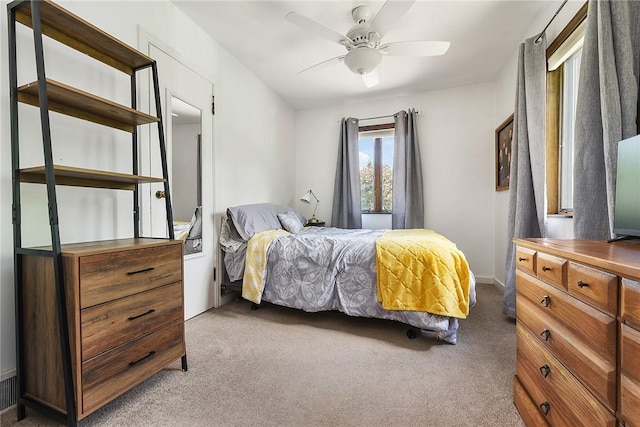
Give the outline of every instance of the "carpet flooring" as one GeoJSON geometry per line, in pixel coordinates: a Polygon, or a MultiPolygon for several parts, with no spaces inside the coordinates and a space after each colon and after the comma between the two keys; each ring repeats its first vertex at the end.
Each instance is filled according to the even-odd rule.
{"type": "MultiPolygon", "coordinates": [[[[478,284],[478,301],[467,319],[461,321],[457,345],[447,344],[421,334],[414,340],[407,339],[405,325],[390,321],[349,317],[337,312],[311,313],[265,304],[258,311],[251,311],[249,303],[240,299],[186,321],[186,337],[189,371],[182,372],[178,361],[80,422],[81,426],[405,426],[439,427],[524,426],[513,404],[512,380],[515,368],[515,323],[501,315],[502,292],[492,285],[478,284]]],[[[16,411],[12,409],[1,415],[1,427],[54,426],[59,424],[28,409],[26,419],[16,423],[16,411]]]]}

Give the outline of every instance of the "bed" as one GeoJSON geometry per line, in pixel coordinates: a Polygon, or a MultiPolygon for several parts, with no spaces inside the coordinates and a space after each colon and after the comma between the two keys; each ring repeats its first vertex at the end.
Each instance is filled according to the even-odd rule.
{"type": "Polygon", "coordinates": [[[183,249],[183,254],[186,255],[201,252],[202,248],[202,226],[201,207],[197,207],[194,211],[190,222],[173,220],[174,238],[177,240],[181,240],[184,242],[183,249]]]}
{"type": "MultiPolygon", "coordinates": [[[[253,204],[229,208],[222,223],[220,240],[226,274],[230,282],[241,285],[242,297],[257,305],[263,301],[310,312],[337,310],[351,316],[378,318],[401,322],[420,330],[425,334],[452,344],[456,343],[459,320],[466,317],[469,308],[475,304],[475,280],[461,252],[442,236],[429,230],[351,230],[328,227],[303,227],[304,217],[291,208],[272,204],[253,204]],[[435,239],[439,246],[446,246],[446,254],[455,253],[457,261],[455,267],[440,271],[436,264],[430,273],[423,266],[418,275],[424,281],[425,273],[437,282],[453,284],[449,289],[446,284],[430,287],[443,295],[435,295],[427,305],[416,304],[415,287],[403,274],[412,269],[401,259],[406,254],[385,256],[384,252],[403,248],[396,236],[413,239],[416,234],[420,238],[435,239]]],[[[415,338],[415,330],[409,329],[408,335],[415,338]]]]}

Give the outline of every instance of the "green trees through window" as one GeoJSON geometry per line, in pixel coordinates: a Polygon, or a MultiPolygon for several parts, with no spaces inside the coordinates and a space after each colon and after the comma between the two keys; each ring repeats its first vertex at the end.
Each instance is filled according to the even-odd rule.
{"type": "Polygon", "coordinates": [[[359,157],[361,196],[361,207],[363,213],[390,213],[392,209],[393,156],[394,124],[361,127],[359,137],[359,157]]]}

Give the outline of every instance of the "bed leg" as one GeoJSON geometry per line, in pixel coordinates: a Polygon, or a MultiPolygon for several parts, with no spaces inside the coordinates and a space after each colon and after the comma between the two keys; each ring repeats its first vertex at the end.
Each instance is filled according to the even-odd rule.
{"type": "Polygon", "coordinates": [[[417,336],[417,332],[415,329],[411,328],[406,331],[406,334],[409,339],[415,339],[417,336]]]}

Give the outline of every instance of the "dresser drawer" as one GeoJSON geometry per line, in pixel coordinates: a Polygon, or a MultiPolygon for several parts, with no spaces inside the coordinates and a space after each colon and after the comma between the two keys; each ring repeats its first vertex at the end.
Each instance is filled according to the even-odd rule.
{"type": "Polygon", "coordinates": [[[602,426],[615,426],[616,422],[615,416],[596,400],[594,396],[552,355],[528,332],[521,325],[517,325],[517,354],[516,371],[519,379],[544,417],[553,426],[583,426],[587,427],[602,426]]]}
{"type": "Polygon", "coordinates": [[[546,315],[541,316],[539,311],[526,300],[519,300],[517,304],[517,310],[519,318],[519,323],[531,332],[542,346],[558,357],[591,391],[604,404],[611,409],[616,408],[617,397],[616,392],[616,368],[615,361],[605,359],[590,347],[591,343],[586,343],[574,335],[556,320],[546,315]],[[549,338],[547,341],[540,335],[541,331],[549,331],[549,338]]]}
{"type": "Polygon", "coordinates": [[[86,309],[81,311],[82,361],[87,360],[107,350],[151,331],[163,325],[183,317],[182,299],[182,281],[171,284],[86,309]]]}
{"type": "Polygon", "coordinates": [[[182,248],[178,241],[178,244],[148,248],[122,251],[85,256],[81,257],[79,262],[80,284],[81,293],[80,298],[81,308],[85,308],[150,289],[182,280],[182,248]]]}
{"type": "Polygon", "coordinates": [[[633,324],[637,327],[640,327],[640,282],[635,281],[624,278],[622,279],[621,314],[624,323],[633,324]]]}
{"type": "Polygon", "coordinates": [[[553,256],[542,252],[537,252],[536,273],[537,277],[546,282],[559,288],[566,289],[567,266],[567,262],[565,259],[553,256]]]}
{"type": "Polygon", "coordinates": [[[568,278],[567,283],[569,292],[577,297],[581,300],[589,303],[605,311],[614,316],[617,312],[618,306],[618,276],[597,269],[572,262],[570,262],[568,269],[568,278]]]}
{"type": "Polygon", "coordinates": [[[82,363],[83,395],[83,407],[85,412],[91,412],[115,397],[127,391],[178,358],[185,354],[184,339],[184,324],[183,320],[178,320],[150,334],[111,350],[99,356],[82,363]]]}
{"type": "Polygon", "coordinates": [[[517,272],[517,298],[526,298],[539,313],[535,316],[549,316],[553,318],[578,338],[589,345],[598,353],[608,360],[616,361],[616,319],[603,313],[567,294],[521,272],[517,272]]]}
{"type": "Polygon", "coordinates": [[[535,426],[540,427],[547,426],[548,424],[540,410],[530,397],[518,378],[516,375],[514,378],[514,403],[521,417],[527,426],[535,426]]]}
{"type": "Polygon", "coordinates": [[[532,274],[535,274],[536,255],[536,251],[523,247],[517,246],[516,251],[516,265],[518,269],[528,272],[532,274]]]}
{"type": "Polygon", "coordinates": [[[621,407],[622,417],[627,426],[640,426],[640,332],[626,325],[621,325],[621,407]]]}

